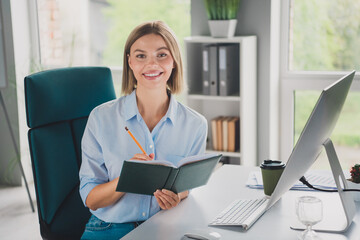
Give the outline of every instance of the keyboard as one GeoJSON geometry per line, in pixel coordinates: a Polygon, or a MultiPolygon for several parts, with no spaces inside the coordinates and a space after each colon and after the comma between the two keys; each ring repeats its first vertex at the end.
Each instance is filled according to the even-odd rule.
{"type": "Polygon", "coordinates": [[[219,214],[217,216],[209,225],[216,226],[241,226],[246,230],[265,212],[268,201],[268,198],[264,198],[260,199],[238,199],[233,202],[219,214]]]}

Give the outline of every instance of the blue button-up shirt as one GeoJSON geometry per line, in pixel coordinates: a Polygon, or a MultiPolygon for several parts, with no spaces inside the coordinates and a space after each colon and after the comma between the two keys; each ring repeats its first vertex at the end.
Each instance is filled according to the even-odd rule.
{"type": "MultiPolygon", "coordinates": [[[[90,114],[82,140],[82,162],[80,170],[80,194],[84,204],[89,193],[95,186],[111,181],[120,175],[124,160],[130,159],[137,153],[142,152],[126,131],[126,125],[148,154],[155,153],[155,159],[169,161],[175,164],[184,157],[205,153],[207,130],[207,120],[195,111],[177,102],[175,98],[171,95],[168,111],[150,133],[149,129],[138,111],[135,90],[131,94],[103,104],[95,108],[90,114]]],[[[119,201],[112,205],[90,212],[105,222],[122,223],[126,222],[143,221],[149,218],[160,210],[159,206],[154,196],[126,193],[119,201]]]]}

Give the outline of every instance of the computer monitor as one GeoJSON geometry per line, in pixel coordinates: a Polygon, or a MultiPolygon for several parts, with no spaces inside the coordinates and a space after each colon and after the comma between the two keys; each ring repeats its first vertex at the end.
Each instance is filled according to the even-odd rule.
{"type": "MultiPolygon", "coordinates": [[[[325,142],[329,139],[335,126],[340,114],[354,77],[356,71],[353,71],[340,79],[323,90],[293,150],[288,160],[285,168],[273,193],[269,201],[267,209],[268,209],[281,198],[282,195],[287,191],[305,174],[315,161],[324,147],[325,142]]],[[[336,166],[339,168],[340,164],[336,166]]]]}

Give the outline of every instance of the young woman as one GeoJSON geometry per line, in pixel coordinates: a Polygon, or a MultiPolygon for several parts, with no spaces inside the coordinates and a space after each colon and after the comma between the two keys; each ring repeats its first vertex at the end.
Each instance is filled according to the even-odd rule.
{"type": "Polygon", "coordinates": [[[119,239],[147,219],[162,209],[166,210],[177,206],[181,200],[188,196],[188,191],[176,194],[165,189],[158,189],[153,196],[120,192],[115,191],[124,160],[133,159],[148,161],[154,161],[162,159],[176,163],[184,157],[204,153],[205,149],[207,133],[207,123],[205,118],[189,108],[176,101],[173,95],[181,92],[184,85],[182,63],[179,47],[175,36],[170,28],[164,23],[160,21],[142,23],[132,31],[127,40],[125,47],[122,86],[122,92],[124,96],[96,107],[91,113],[82,140],[82,164],[80,170],[80,194],[85,205],[89,208],[92,214],[81,239],[119,239]],[[147,154],[140,153],[140,149],[125,130],[125,125],[129,128],[145,150],[147,154]]]}

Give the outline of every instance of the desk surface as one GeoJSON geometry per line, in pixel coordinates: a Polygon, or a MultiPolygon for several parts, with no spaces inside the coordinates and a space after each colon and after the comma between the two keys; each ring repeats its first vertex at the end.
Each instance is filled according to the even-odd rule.
{"type": "MultiPolygon", "coordinates": [[[[297,235],[301,232],[290,229],[290,222],[296,219],[295,210],[295,198],[304,195],[315,195],[325,202],[330,198],[339,198],[337,193],[327,193],[308,191],[289,191],[248,230],[244,231],[239,227],[209,227],[208,224],[219,213],[234,200],[240,198],[260,198],[264,196],[262,189],[251,189],[244,186],[250,172],[256,168],[233,165],[225,165],[215,172],[214,172],[207,185],[192,190],[188,198],[184,200],[176,207],[170,210],[165,211],[161,211],[142,224],[123,238],[125,240],[129,239],[180,240],[185,232],[190,232],[194,229],[207,229],[215,231],[221,234],[221,239],[297,239],[297,235]]],[[[340,240],[344,239],[353,240],[360,240],[360,203],[356,202],[357,212],[352,224],[346,233],[341,234],[318,233],[325,240],[340,240]]],[[[340,200],[338,203],[340,208],[340,200]]]]}

